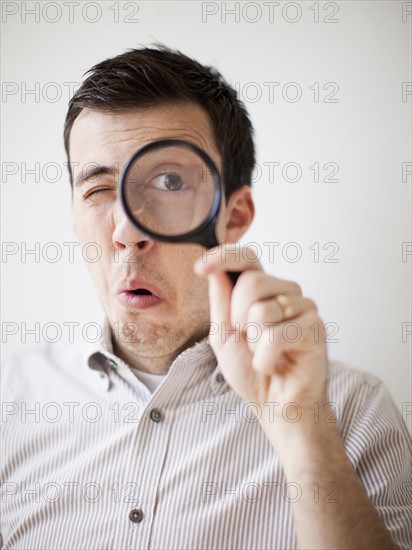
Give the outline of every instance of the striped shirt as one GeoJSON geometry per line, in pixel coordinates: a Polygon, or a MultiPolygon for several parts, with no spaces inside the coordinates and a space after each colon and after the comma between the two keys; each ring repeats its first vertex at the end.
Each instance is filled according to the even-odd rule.
{"type": "MultiPolygon", "coordinates": [[[[294,480],[286,479],[276,453],[257,422],[259,413],[256,407],[243,401],[225,381],[207,339],[182,352],[173,362],[166,376],[152,393],[113,352],[107,322],[105,336],[98,344],[76,345],[51,344],[39,351],[21,353],[7,358],[2,371],[2,497],[1,532],[5,549],[210,549],[292,549],[297,547],[291,504],[302,496],[302,488],[294,480]]],[[[410,548],[412,541],[411,501],[412,485],[411,465],[412,455],[411,440],[397,408],[383,383],[374,376],[348,367],[336,361],[329,364],[328,397],[333,402],[347,454],[369,497],[399,548],[410,548]]],[[[331,506],[340,497],[336,486],[330,495],[331,506]]],[[[315,499],[317,488],[315,482],[311,490],[315,499]]],[[[292,419],[291,409],[285,413],[292,419]]]]}

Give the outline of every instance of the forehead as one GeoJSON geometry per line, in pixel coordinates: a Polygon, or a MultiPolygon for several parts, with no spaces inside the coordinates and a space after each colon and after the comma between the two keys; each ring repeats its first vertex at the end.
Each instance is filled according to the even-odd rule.
{"type": "Polygon", "coordinates": [[[173,137],[189,141],[202,148],[220,165],[220,158],[213,137],[212,126],[208,115],[204,109],[194,103],[165,105],[148,109],[117,113],[110,113],[84,108],[73,123],[69,141],[70,157],[74,174],[87,163],[93,163],[109,165],[125,164],[132,154],[140,147],[149,142],[164,138],[173,137]]]}

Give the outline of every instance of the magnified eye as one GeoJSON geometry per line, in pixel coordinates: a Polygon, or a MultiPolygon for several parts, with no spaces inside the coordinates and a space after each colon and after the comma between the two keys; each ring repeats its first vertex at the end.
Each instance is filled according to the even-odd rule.
{"type": "Polygon", "coordinates": [[[157,176],[154,180],[155,186],[161,189],[165,188],[170,191],[177,191],[181,189],[184,185],[184,183],[180,175],[175,173],[167,173],[157,176]]]}
{"type": "Polygon", "coordinates": [[[206,153],[191,144],[177,140],[160,140],[146,145],[132,156],[121,177],[120,198],[125,211],[134,225],[161,240],[192,242],[192,236],[200,235],[199,245],[211,246],[217,240],[210,237],[213,232],[221,202],[222,188],[219,173],[206,153]]]}

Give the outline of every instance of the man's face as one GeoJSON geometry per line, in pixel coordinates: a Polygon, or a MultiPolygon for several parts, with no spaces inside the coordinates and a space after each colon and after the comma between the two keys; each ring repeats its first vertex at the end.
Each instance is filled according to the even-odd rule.
{"type": "MultiPolygon", "coordinates": [[[[111,114],[84,109],[73,123],[70,139],[70,159],[73,167],[73,208],[75,233],[83,246],[91,241],[100,245],[102,256],[96,263],[87,262],[105,311],[112,326],[118,327],[121,346],[140,357],[164,357],[174,355],[189,344],[206,335],[205,328],[209,318],[207,282],[193,273],[193,262],[203,253],[200,245],[159,243],[150,239],[130,224],[118,200],[117,186],[120,172],[133,153],[145,144],[164,138],[184,139],[204,149],[221,169],[221,159],[216,149],[208,116],[201,108],[193,104],[165,106],[119,114],[111,114]],[[96,165],[114,168],[114,174],[101,174],[76,185],[88,167],[96,167],[96,165]],[[122,291],[123,285],[138,288],[149,288],[154,296],[135,298],[122,291]]],[[[220,217],[218,229],[219,240],[225,240],[225,216],[220,217]]]]}

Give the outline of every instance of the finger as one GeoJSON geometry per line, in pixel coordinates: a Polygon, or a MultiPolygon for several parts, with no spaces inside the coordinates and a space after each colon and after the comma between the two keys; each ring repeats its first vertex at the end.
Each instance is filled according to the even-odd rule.
{"type": "MultiPolygon", "coordinates": [[[[264,330],[273,325],[278,325],[286,320],[285,311],[280,305],[277,298],[254,303],[249,309],[246,324],[241,326],[243,327],[243,333],[248,345],[249,350],[254,353],[258,345],[260,338],[264,330]]],[[[292,319],[296,316],[301,315],[311,310],[317,312],[316,304],[310,298],[288,297],[290,309],[292,313],[292,319]]]]}
{"type": "Polygon", "coordinates": [[[272,299],[279,295],[288,295],[288,297],[301,296],[302,292],[300,286],[294,282],[280,279],[270,276],[263,272],[249,271],[245,271],[240,276],[233,290],[231,319],[233,325],[237,322],[242,326],[247,322],[248,312],[253,303],[272,298],[272,299]]]}
{"type": "Polygon", "coordinates": [[[262,271],[263,269],[252,247],[242,246],[238,243],[224,243],[209,250],[205,250],[202,255],[195,264],[195,271],[199,274],[208,274],[217,271],[230,271],[241,272],[247,270],[257,270],[262,271]]]}
{"type": "Polygon", "coordinates": [[[288,320],[301,315],[310,310],[317,311],[317,307],[314,301],[309,298],[301,297],[287,296],[287,305],[285,309],[278,301],[285,295],[281,295],[281,296],[271,299],[256,302],[251,305],[247,313],[247,317],[246,322],[243,326],[251,324],[258,324],[262,327],[288,320]]]}
{"type": "MultiPolygon", "coordinates": [[[[319,318],[316,311],[311,309],[291,322],[287,323],[282,323],[276,326],[267,326],[262,335],[255,349],[252,364],[253,368],[259,372],[268,375],[275,374],[279,366],[284,365],[284,356],[299,353],[304,353],[315,347],[321,347],[314,337],[313,330],[313,325],[317,320],[323,328],[323,324],[319,318]]],[[[322,344],[323,337],[319,340],[322,344]]]]}
{"type": "Polygon", "coordinates": [[[230,308],[232,288],[232,284],[224,273],[218,273],[220,272],[208,275],[209,289],[210,319],[211,326],[210,339],[216,343],[224,341],[221,337],[222,331],[225,333],[232,328],[230,318],[230,308]]]}
{"type": "Polygon", "coordinates": [[[196,274],[208,279],[209,299],[210,312],[211,316],[211,321],[217,322],[224,322],[230,324],[230,304],[233,285],[226,273],[217,271],[216,273],[207,273],[201,270],[202,263],[200,257],[196,262],[195,260],[193,267],[196,274]]]}

